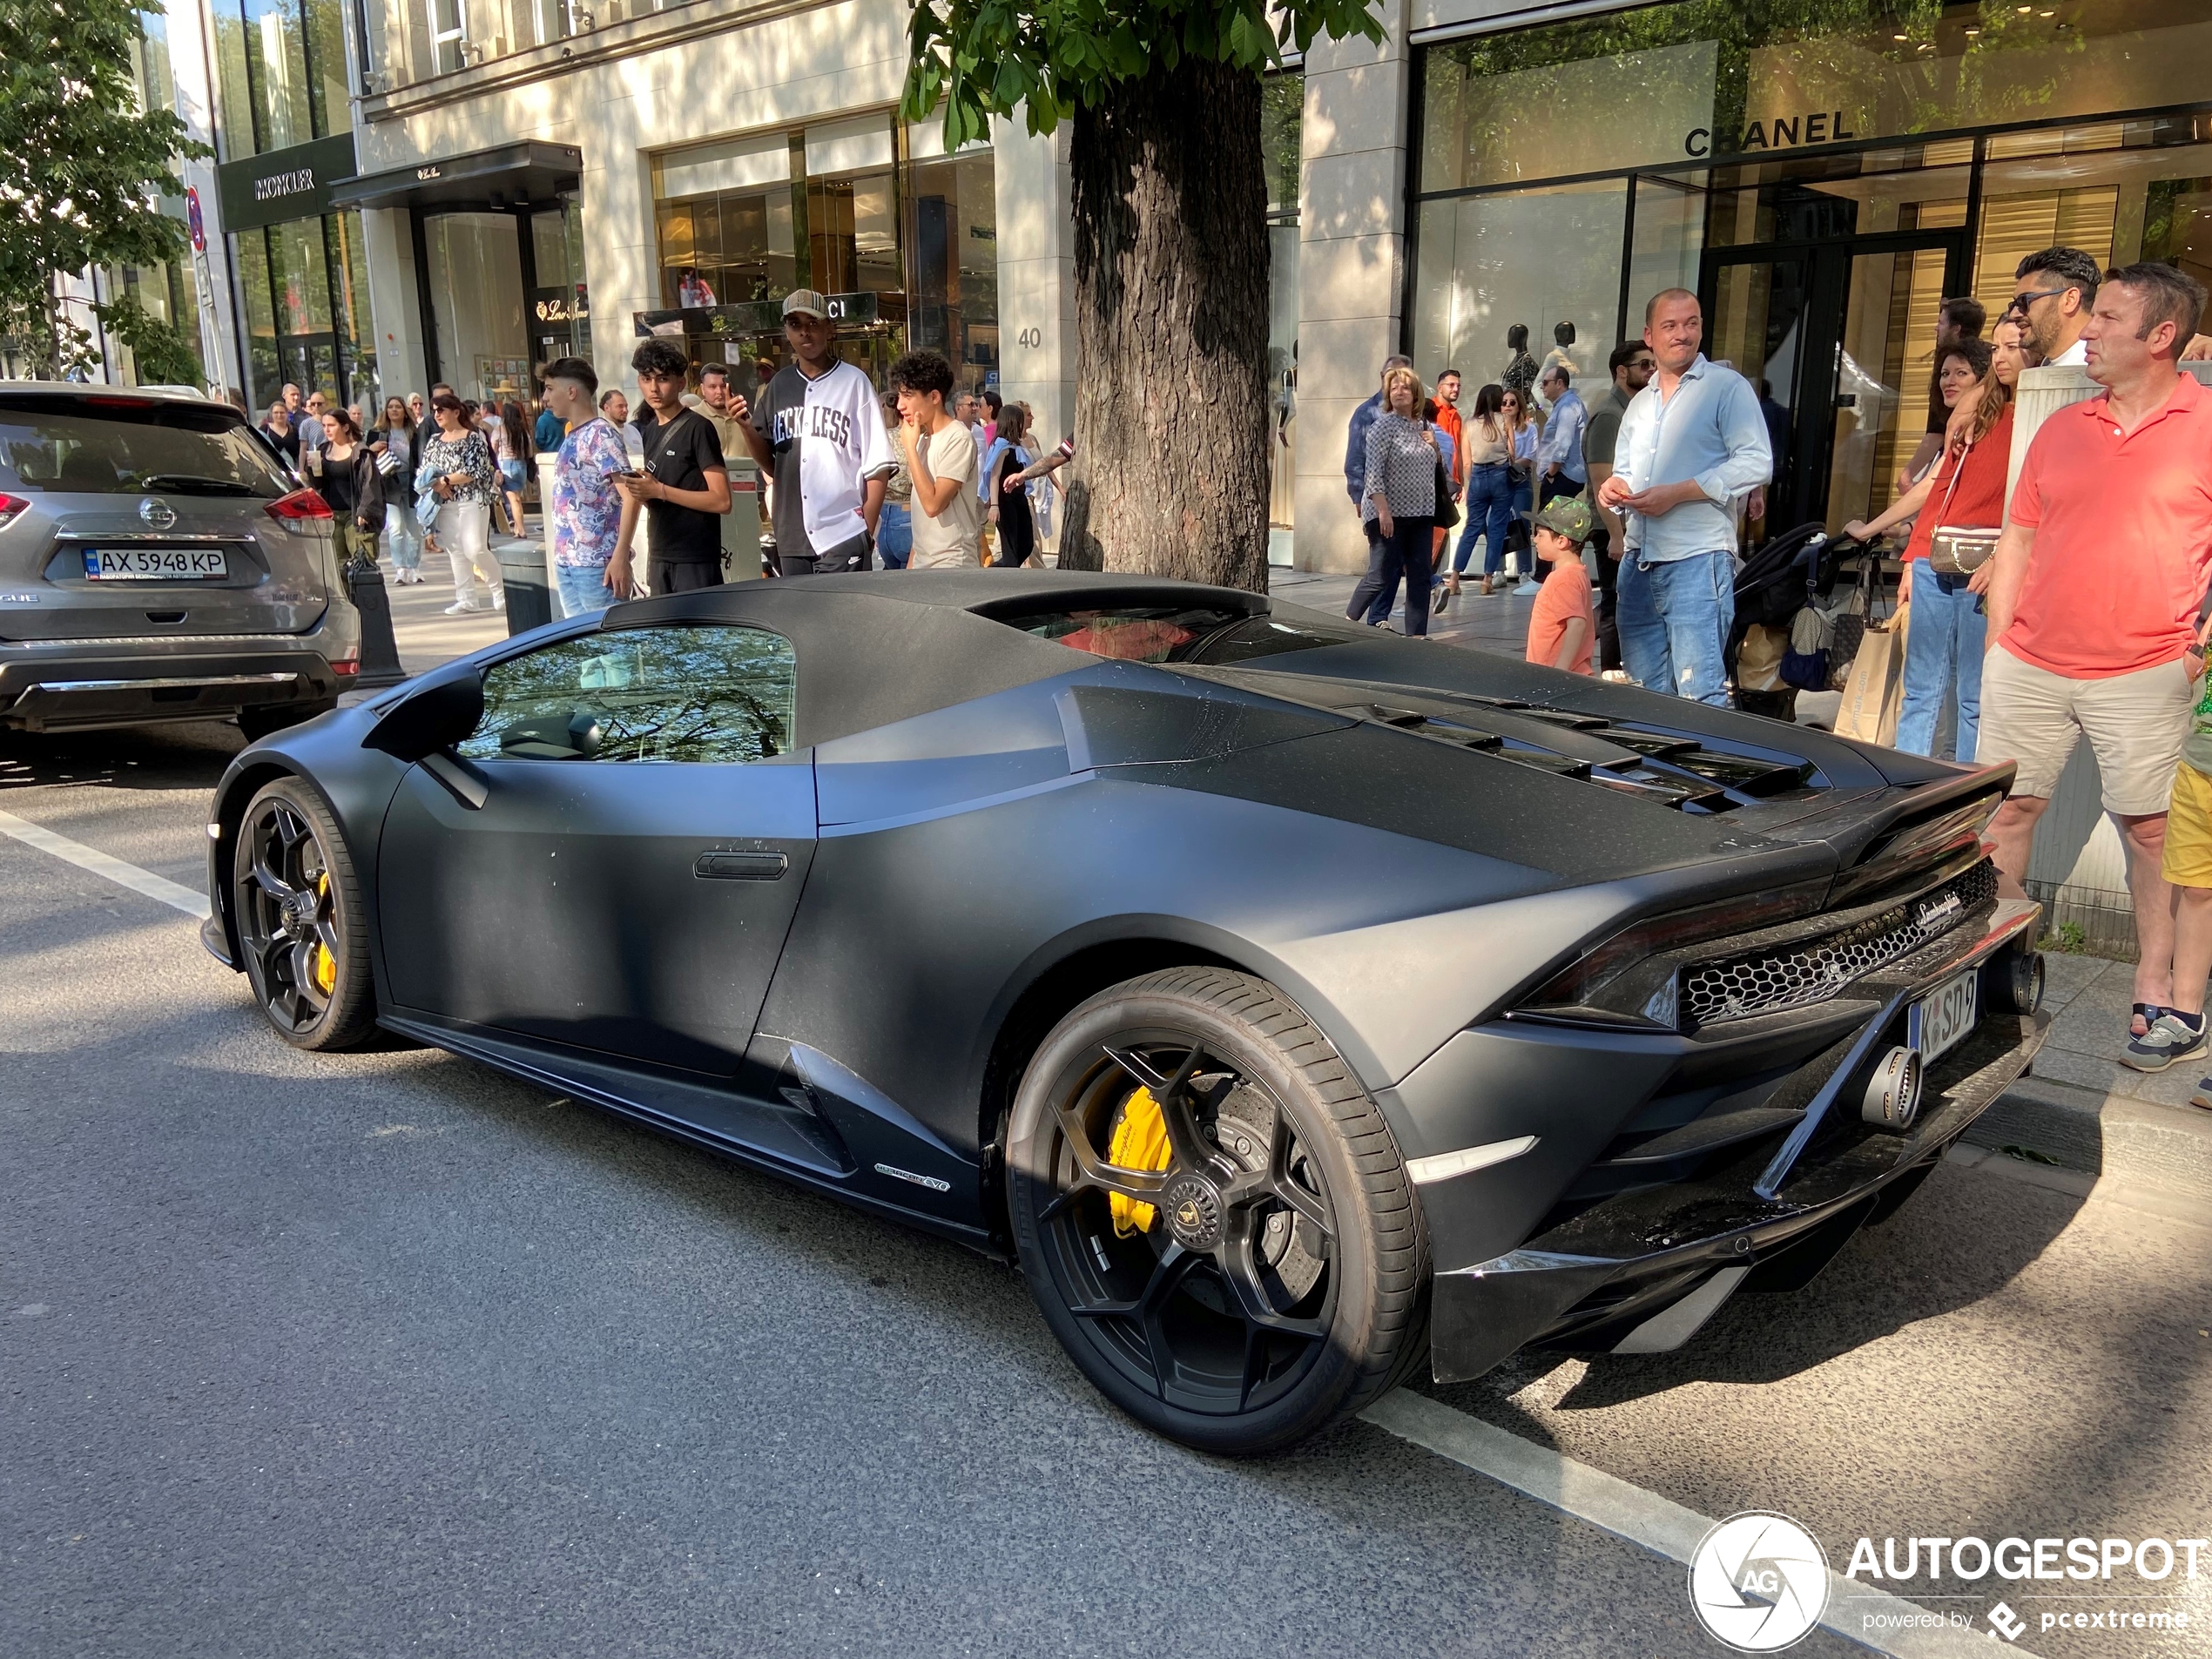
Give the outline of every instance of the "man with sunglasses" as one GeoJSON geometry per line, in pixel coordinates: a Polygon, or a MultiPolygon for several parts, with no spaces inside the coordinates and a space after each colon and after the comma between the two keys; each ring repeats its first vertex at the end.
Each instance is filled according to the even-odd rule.
{"type": "Polygon", "coordinates": [[[2015,293],[2001,320],[2010,319],[2023,325],[2026,345],[2033,357],[2045,366],[2086,365],[2086,347],[2082,341],[2103,276],[2098,262],[2083,250],[2060,246],[2028,254],[2016,267],[2015,293]]]}

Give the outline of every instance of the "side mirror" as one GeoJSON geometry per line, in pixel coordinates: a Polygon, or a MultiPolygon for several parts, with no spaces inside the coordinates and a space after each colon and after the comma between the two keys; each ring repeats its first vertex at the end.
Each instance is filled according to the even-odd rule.
{"type": "Polygon", "coordinates": [[[404,762],[414,763],[463,741],[475,732],[482,718],[484,705],[482,675],[471,665],[435,674],[383,715],[363,740],[364,746],[383,752],[404,762]]]}

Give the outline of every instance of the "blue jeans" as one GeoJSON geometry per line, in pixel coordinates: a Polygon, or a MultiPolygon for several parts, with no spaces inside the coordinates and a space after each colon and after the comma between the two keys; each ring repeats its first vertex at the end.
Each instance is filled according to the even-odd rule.
{"type": "Polygon", "coordinates": [[[604,610],[614,603],[614,596],[605,584],[605,565],[582,566],[562,564],[556,567],[563,617],[572,618],[604,610]]]}
{"type": "Polygon", "coordinates": [[[1735,563],[1730,551],[1712,551],[1668,562],[1649,563],[1633,550],[1621,563],[1617,584],[1618,631],[1628,674],[1640,686],[1720,706],[1729,705],[1723,652],[1734,617],[1735,563]]]}
{"type": "Polygon", "coordinates": [[[1506,464],[1477,465],[1470,469],[1462,504],[1464,529],[1452,563],[1455,573],[1465,571],[1478,536],[1487,537],[1484,573],[1494,574],[1502,566],[1506,534],[1512,517],[1513,487],[1506,464]]]}
{"type": "Polygon", "coordinates": [[[419,568],[424,547],[423,530],[415,516],[411,500],[403,494],[395,494],[387,500],[384,528],[391,563],[395,570],[410,570],[419,568]]]}
{"type": "Polygon", "coordinates": [[[907,567],[912,549],[912,528],[908,508],[886,500],[881,508],[876,534],[876,552],[885,570],[900,570],[907,567]]]}
{"type": "Polygon", "coordinates": [[[1987,618],[1981,598],[1968,589],[1968,577],[1939,575],[1925,558],[1914,561],[1911,585],[1911,616],[1904,670],[1904,699],[1898,728],[1897,748],[1922,757],[1931,754],[1946,694],[1956,682],[1955,759],[1963,765],[1975,759],[1987,618]]]}

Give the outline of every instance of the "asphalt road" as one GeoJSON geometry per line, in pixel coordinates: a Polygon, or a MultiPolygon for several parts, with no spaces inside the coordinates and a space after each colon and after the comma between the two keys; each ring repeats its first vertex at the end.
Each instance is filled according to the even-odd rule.
{"type": "MultiPolygon", "coordinates": [[[[1150,1438],[1105,1407],[1055,1348],[1013,1270],[852,1212],[444,1055],[404,1048],[324,1059],[280,1044],[179,912],[13,840],[0,839],[0,1655],[1720,1655],[1692,1616],[1681,1565],[1363,1421],[1271,1462],[1227,1463],[1150,1438]]],[[[2212,1229],[2151,1194],[2094,1194],[2003,1160],[1942,1169],[1909,1206],[1797,1295],[1738,1298],[1680,1353],[1589,1361],[1527,1354],[1480,1383],[1423,1390],[1445,1405],[1710,1516],[1768,1508],[1804,1522],[1841,1568],[1858,1535],[2195,1536],[2212,1527],[2212,1229]]],[[[0,809],[193,887],[202,883],[204,799],[237,734],[196,727],[65,739],[0,737],[0,809]]],[[[2199,1581],[2116,1585],[2192,1613],[2186,1635],[2039,1631],[2073,1583],[1944,1585],[1976,1621],[2002,1595],[2031,1622],[2019,1647],[2050,1656],[2212,1654],[2212,1558],[2199,1581]]],[[[1791,1651],[1823,1656],[1863,1650],[1824,1629],[1791,1651]]]]}

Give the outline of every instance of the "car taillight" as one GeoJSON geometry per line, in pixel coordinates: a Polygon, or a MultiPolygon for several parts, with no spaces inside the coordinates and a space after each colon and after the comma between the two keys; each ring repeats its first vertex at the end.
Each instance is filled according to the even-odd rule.
{"type": "Polygon", "coordinates": [[[330,664],[334,673],[341,678],[355,676],[359,673],[359,664],[357,659],[336,659],[330,664]]]}
{"type": "Polygon", "coordinates": [[[285,496],[265,503],[265,510],[272,518],[294,522],[315,519],[327,519],[333,516],[329,505],[312,489],[301,489],[285,496]]]}
{"type": "Polygon", "coordinates": [[[27,499],[0,492],[0,529],[3,529],[26,510],[31,503],[27,499]]]}

